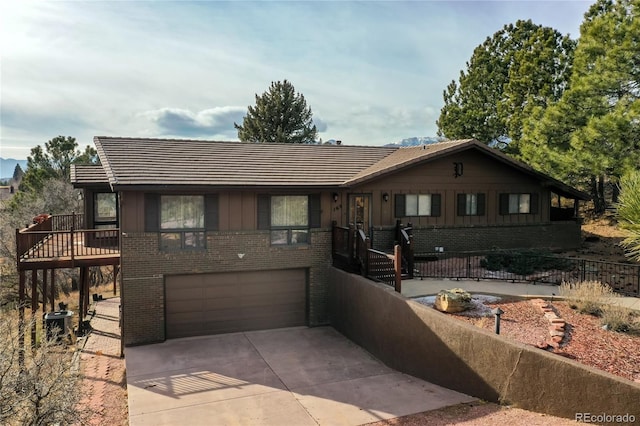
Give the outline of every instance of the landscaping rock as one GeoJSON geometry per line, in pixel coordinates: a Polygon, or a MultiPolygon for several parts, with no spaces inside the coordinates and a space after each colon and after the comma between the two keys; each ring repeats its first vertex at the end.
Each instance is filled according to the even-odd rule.
{"type": "Polygon", "coordinates": [[[472,307],[471,295],[468,291],[458,288],[447,290],[441,290],[436,297],[434,307],[442,312],[453,313],[464,311],[472,307]]]}

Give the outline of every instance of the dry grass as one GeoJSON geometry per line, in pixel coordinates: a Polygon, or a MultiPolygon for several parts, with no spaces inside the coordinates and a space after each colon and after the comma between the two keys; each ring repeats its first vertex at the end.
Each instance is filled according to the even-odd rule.
{"type": "Polygon", "coordinates": [[[560,295],[566,298],[571,308],[576,309],[581,313],[588,314],[600,317],[601,324],[609,330],[620,332],[626,332],[635,333],[640,332],[640,318],[637,312],[619,305],[616,300],[621,296],[614,292],[610,286],[597,281],[583,281],[585,282],[563,283],[560,287],[560,295]]]}
{"type": "Polygon", "coordinates": [[[603,306],[608,302],[620,296],[609,286],[598,281],[581,281],[579,282],[563,282],[560,287],[559,291],[561,296],[565,297],[572,307],[583,313],[599,316],[602,312],[603,306]]]}

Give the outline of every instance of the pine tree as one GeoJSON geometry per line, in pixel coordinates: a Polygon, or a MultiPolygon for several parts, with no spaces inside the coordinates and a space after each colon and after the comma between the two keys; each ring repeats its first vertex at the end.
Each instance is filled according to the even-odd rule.
{"type": "Polygon", "coordinates": [[[13,182],[20,182],[23,176],[24,176],[24,172],[20,165],[21,164],[16,164],[16,166],[15,166],[12,178],[13,182]]]}
{"type": "Polygon", "coordinates": [[[495,144],[502,148],[508,147],[510,152],[516,152],[522,129],[524,118],[529,115],[535,106],[544,106],[559,98],[566,86],[570,70],[575,43],[568,37],[551,28],[534,24],[531,20],[525,21],[520,20],[513,24],[506,25],[475,49],[465,71],[461,71],[458,82],[452,81],[443,94],[445,104],[437,122],[439,135],[454,139],[463,138],[475,138],[486,143],[495,144]]]}
{"type": "Polygon", "coordinates": [[[527,124],[521,153],[523,160],[571,184],[589,189],[593,198],[596,212],[603,212],[606,206],[605,189],[607,183],[612,183],[615,190],[620,178],[625,172],[636,168],[640,162],[640,119],[640,60],[638,54],[640,50],[640,6],[637,0],[598,0],[585,15],[575,55],[570,85],[557,103],[533,112],[527,124]]]}
{"type": "Polygon", "coordinates": [[[308,107],[303,94],[296,94],[294,86],[286,80],[282,82],[272,82],[269,90],[261,95],[255,94],[256,106],[249,106],[247,114],[244,118],[242,125],[233,124],[238,131],[238,138],[244,142],[271,143],[315,143],[317,135],[317,130],[312,120],[312,110],[308,107]]]}

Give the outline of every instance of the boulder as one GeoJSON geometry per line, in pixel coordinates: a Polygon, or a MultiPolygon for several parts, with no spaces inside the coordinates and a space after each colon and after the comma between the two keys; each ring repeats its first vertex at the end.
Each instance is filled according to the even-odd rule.
{"type": "Polygon", "coordinates": [[[434,307],[443,312],[452,313],[461,312],[471,308],[472,306],[470,293],[460,288],[455,288],[448,290],[441,290],[436,297],[434,307]]]}

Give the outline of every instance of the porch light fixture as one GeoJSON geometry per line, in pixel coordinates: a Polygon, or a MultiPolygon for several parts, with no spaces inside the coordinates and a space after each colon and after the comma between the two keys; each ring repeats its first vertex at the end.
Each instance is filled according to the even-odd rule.
{"type": "Polygon", "coordinates": [[[339,198],[339,194],[335,192],[332,195],[333,201],[336,202],[337,202],[339,198]]]}
{"type": "Polygon", "coordinates": [[[389,200],[389,194],[385,192],[386,193],[383,193],[382,197],[385,202],[388,202],[389,200]]]}

